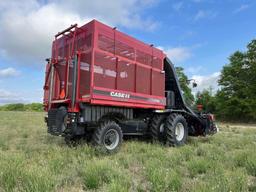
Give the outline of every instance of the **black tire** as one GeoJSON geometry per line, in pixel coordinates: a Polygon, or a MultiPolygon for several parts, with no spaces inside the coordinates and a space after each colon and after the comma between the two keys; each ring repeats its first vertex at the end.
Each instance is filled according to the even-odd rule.
{"type": "Polygon", "coordinates": [[[155,141],[165,142],[166,140],[165,126],[164,126],[166,119],[166,115],[154,115],[152,119],[151,118],[150,126],[150,130],[151,136],[154,142],[155,141]],[[162,130],[163,128],[164,130],[162,130]]]}
{"type": "MultiPolygon", "coordinates": [[[[181,146],[185,144],[187,140],[188,134],[188,128],[187,123],[185,119],[181,114],[177,114],[173,113],[174,114],[171,114],[167,117],[165,125],[167,141],[166,144],[169,146],[181,146]],[[176,129],[182,130],[182,129],[184,130],[184,134],[176,134],[176,129]]],[[[179,133],[181,132],[182,133],[182,131],[179,131],[179,133]]]]}
{"type": "Polygon", "coordinates": [[[105,121],[107,122],[102,122],[98,128],[94,131],[92,138],[92,142],[96,149],[104,153],[112,153],[117,152],[121,145],[123,140],[123,136],[122,131],[120,127],[116,122],[112,121],[105,121]],[[114,144],[111,142],[115,142],[114,144]]]}

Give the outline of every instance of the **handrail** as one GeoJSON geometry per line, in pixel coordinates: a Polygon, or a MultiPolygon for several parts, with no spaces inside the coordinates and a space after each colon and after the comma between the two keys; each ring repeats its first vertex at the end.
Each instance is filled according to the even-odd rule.
{"type": "Polygon", "coordinates": [[[76,27],[77,27],[77,24],[73,24],[75,25],[72,25],[66,29],[62,31],[57,33],[55,36],[55,38],[56,38],[61,35],[71,30],[76,27]]]}
{"type": "Polygon", "coordinates": [[[66,69],[65,82],[65,86],[64,91],[65,89],[65,96],[63,97],[67,98],[68,93],[68,89],[69,71],[69,66],[70,62],[74,56],[75,54],[75,43],[77,32],[77,24],[73,24],[75,25],[72,25],[66,29],[62,31],[57,33],[55,36],[54,45],[54,54],[52,59],[52,63],[53,65],[58,63],[58,37],[62,35],[66,36],[65,35],[65,33],[70,32],[67,34],[72,34],[73,38],[71,45],[71,51],[69,48],[69,52],[67,57],[66,58],[66,69]],[[73,29],[75,30],[72,30],[73,29]]]}

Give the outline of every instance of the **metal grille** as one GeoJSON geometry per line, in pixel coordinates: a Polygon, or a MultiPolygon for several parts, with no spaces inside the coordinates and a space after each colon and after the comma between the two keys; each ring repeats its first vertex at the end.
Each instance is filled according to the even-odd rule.
{"type": "Polygon", "coordinates": [[[86,122],[95,122],[100,121],[98,120],[108,114],[112,113],[116,113],[121,114],[127,119],[132,119],[133,117],[133,109],[129,108],[119,107],[101,106],[89,105],[84,105],[83,114],[84,118],[86,122]]]}

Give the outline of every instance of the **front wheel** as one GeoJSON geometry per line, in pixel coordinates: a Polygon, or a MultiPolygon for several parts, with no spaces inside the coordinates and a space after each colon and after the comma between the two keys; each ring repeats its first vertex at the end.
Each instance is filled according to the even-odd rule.
{"type": "Polygon", "coordinates": [[[188,134],[188,130],[187,123],[185,119],[181,114],[177,114],[173,113],[168,116],[165,123],[166,134],[167,140],[167,145],[172,146],[180,146],[185,144],[187,140],[188,134]]]}
{"type": "Polygon", "coordinates": [[[92,139],[94,145],[102,152],[112,153],[117,151],[120,147],[122,142],[123,136],[122,131],[119,125],[113,121],[106,121],[108,122],[104,122],[94,131],[92,139]]]}
{"type": "Polygon", "coordinates": [[[149,126],[150,128],[151,138],[152,136],[153,141],[159,141],[165,143],[166,141],[165,125],[166,115],[160,115],[156,114],[158,115],[154,115],[151,121],[149,126]]]}

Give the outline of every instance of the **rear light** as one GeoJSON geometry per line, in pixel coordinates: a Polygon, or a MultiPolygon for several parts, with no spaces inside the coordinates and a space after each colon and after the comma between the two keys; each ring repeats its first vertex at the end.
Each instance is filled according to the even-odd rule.
{"type": "Polygon", "coordinates": [[[43,106],[44,111],[47,111],[48,107],[48,104],[46,103],[44,103],[43,106]]]}
{"type": "Polygon", "coordinates": [[[43,88],[45,90],[49,90],[49,88],[46,84],[43,88]]]}
{"type": "Polygon", "coordinates": [[[213,114],[209,114],[208,117],[210,121],[215,121],[215,116],[213,114]]]}
{"type": "Polygon", "coordinates": [[[199,104],[197,106],[198,111],[201,112],[203,109],[203,105],[199,104]]]}

